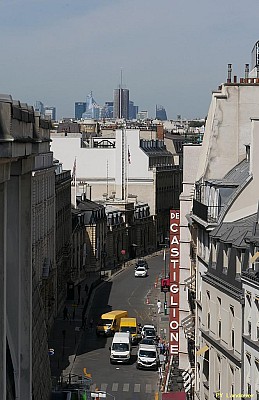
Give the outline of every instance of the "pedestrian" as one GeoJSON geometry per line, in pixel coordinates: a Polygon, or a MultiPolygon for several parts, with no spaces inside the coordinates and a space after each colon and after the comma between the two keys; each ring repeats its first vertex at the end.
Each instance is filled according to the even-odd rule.
{"type": "Polygon", "coordinates": [[[80,304],[81,289],[81,285],[80,284],[77,286],[78,294],[78,304],[80,304]]]}
{"type": "Polygon", "coordinates": [[[82,323],[80,329],[85,330],[86,328],[86,317],[84,314],[82,317],[82,323]]]}
{"type": "Polygon", "coordinates": [[[90,329],[92,332],[93,329],[94,321],[92,317],[90,320],[89,327],[90,325],[90,329]]]}
{"type": "Polygon", "coordinates": [[[68,319],[69,319],[68,314],[68,309],[66,305],[65,306],[63,310],[63,320],[68,319]]]}
{"type": "Polygon", "coordinates": [[[159,315],[161,311],[161,302],[159,298],[157,301],[157,311],[159,315]]]}
{"type": "Polygon", "coordinates": [[[84,289],[87,296],[88,292],[88,286],[86,282],[85,287],[85,289],[84,289]]]}

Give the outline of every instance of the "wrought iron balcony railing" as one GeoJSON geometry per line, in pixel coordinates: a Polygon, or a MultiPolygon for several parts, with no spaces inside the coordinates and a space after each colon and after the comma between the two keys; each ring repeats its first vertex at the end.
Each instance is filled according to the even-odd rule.
{"type": "Polygon", "coordinates": [[[195,199],[193,199],[193,207],[192,211],[194,215],[205,221],[209,223],[216,223],[221,209],[221,205],[215,206],[209,206],[204,204],[200,202],[195,199]]]}

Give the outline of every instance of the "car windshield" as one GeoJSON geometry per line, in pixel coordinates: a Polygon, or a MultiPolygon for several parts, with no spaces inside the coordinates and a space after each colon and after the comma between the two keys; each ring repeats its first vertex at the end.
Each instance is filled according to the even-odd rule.
{"type": "Polygon", "coordinates": [[[147,339],[142,339],[140,342],[140,344],[144,344],[153,345],[155,344],[155,341],[153,339],[149,339],[145,338],[147,339]]]}
{"type": "Polygon", "coordinates": [[[149,336],[154,337],[156,336],[155,330],[151,329],[146,329],[145,332],[145,336],[149,336]]]}
{"type": "Polygon", "coordinates": [[[136,327],[121,327],[120,330],[122,332],[130,332],[132,334],[136,333],[136,327]]]}
{"type": "Polygon", "coordinates": [[[129,344],[127,343],[113,343],[112,348],[112,350],[120,352],[128,351],[129,349],[129,344]]]}
{"type": "Polygon", "coordinates": [[[112,324],[112,320],[108,319],[101,319],[98,324],[100,326],[105,326],[110,325],[112,324]]]}
{"type": "Polygon", "coordinates": [[[140,350],[139,352],[139,356],[141,357],[156,358],[156,353],[155,351],[145,350],[140,350]]]}
{"type": "Polygon", "coordinates": [[[145,267],[139,266],[141,267],[137,267],[137,271],[145,271],[145,267]]]}

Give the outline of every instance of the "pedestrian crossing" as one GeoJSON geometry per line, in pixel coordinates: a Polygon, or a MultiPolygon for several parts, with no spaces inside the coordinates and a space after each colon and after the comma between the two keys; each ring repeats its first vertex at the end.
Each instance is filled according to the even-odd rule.
{"type": "Polygon", "coordinates": [[[157,392],[158,388],[158,386],[153,384],[141,383],[143,384],[137,383],[132,384],[128,383],[117,383],[116,382],[109,384],[105,383],[101,383],[99,384],[95,383],[90,386],[90,390],[93,392],[96,391],[113,392],[111,393],[122,392],[146,393],[149,394],[157,392]]]}

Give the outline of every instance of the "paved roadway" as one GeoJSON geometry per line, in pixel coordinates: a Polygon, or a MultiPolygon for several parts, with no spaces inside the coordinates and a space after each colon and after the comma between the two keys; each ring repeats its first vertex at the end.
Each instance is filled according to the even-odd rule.
{"type": "MultiPolygon", "coordinates": [[[[117,364],[111,365],[109,358],[109,348],[111,344],[112,338],[97,337],[95,333],[95,329],[88,328],[81,337],[76,358],[73,365],[72,374],[82,374],[84,367],[92,376],[91,390],[99,389],[107,392],[110,398],[126,400],[154,400],[158,391],[158,383],[159,379],[158,372],[145,370],[137,370],[135,362],[137,347],[133,347],[131,363],[129,365],[117,364]]],[[[163,263],[161,255],[150,258],[148,261],[150,267],[148,271],[148,277],[144,278],[134,278],[134,265],[125,269],[117,275],[110,281],[104,282],[101,286],[96,289],[89,315],[91,315],[97,322],[99,315],[112,309],[117,309],[128,310],[129,316],[135,316],[141,324],[148,323],[152,323],[156,324],[156,299],[152,299],[153,304],[146,304],[146,297],[153,287],[157,277],[161,273],[163,263]]]]}

